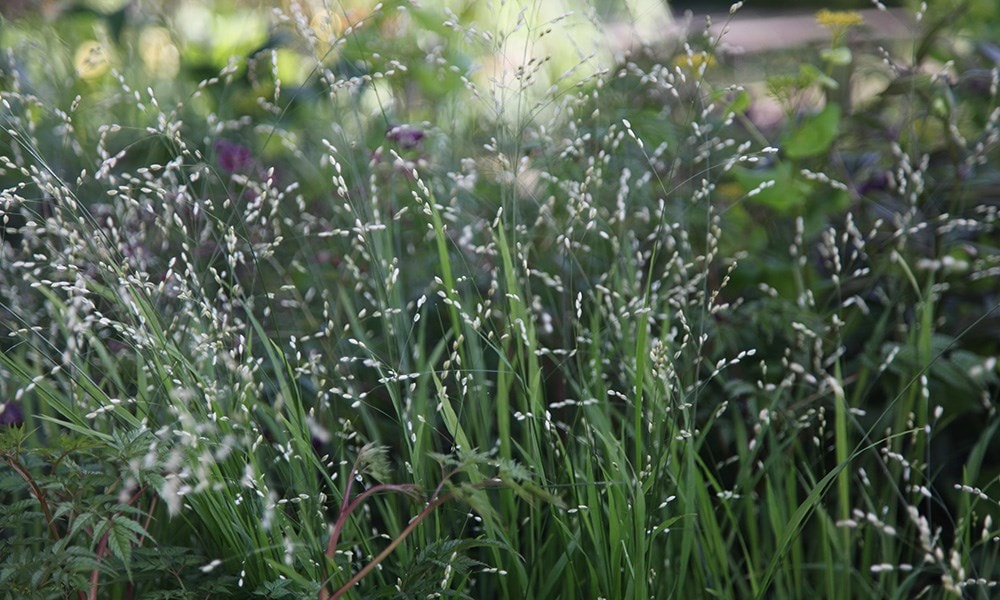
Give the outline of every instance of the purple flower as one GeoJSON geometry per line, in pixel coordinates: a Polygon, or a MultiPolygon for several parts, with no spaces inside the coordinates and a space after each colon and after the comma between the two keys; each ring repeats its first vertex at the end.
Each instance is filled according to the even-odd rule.
{"type": "Polygon", "coordinates": [[[406,125],[400,125],[398,126],[392,126],[386,134],[386,138],[396,143],[403,150],[412,150],[418,148],[422,140],[425,136],[425,132],[417,128],[406,125]]]}
{"type": "Polygon", "coordinates": [[[241,144],[229,141],[224,139],[219,139],[214,145],[220,167],[225,171],[229,173],[245,173],[252,164],[253,160],[251,150],[247,147],[241,144]]]}
{"type": "Polygon", "coordinates": [[[887,172],[883,171],[876,171],[866,180],[857,186],[857,192],[859,195],[863,195],[874,192],[886,190],[889,185],[889,178],[887,172]]]}
{"type": "Polygon", "coordinates": [[[0,405],[0,426],[14,427],[18,427],[24,424],[24,417],[23,410],[16,402],[12,401],[0,405]]]}

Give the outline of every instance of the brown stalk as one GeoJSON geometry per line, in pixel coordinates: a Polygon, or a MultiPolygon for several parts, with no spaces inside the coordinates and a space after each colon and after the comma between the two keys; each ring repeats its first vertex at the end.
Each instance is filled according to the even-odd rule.
{"type": "MultiPolygon", "coordinates": [[[[353,577],[330,596],[324,587],[320,593],[320,600],[338,600],[380,564],[386,558],[439,506],[457,497],[457,493],[453,492],[443,496],[439,496],[444,484],[455,472],[445,477],[434,492],[433,498],[419,514],[413,518],[400,534],[390,542],[388,546],[360,570],[353,577]]],[[[471,486],[475,489],[479,489],[501,485],[501,481],[497,479],[491,479],[471,486]]],[[[357,503],[351,503],[352,508],[357,503]]]]}
{"type": "MultiPolygon", "coordinates": [[[[48,526],[50,534],[55,541],[60,540],[60,536],[51,511],[44,493],[39,487],[25,467],[11,455],[8,454],[3,456],[3,461],[22,477],[29,487],[39,503],[48,526]]],[[[80,600],[86,600],[85,592],[81,591],[77,593],[80,600]]]]}
{"type": "Polygon", "coordinates": [[[14,471],[18,473],[27,484],[38,501],[45,517],[51,535],[54,540],[58,541],[60,536],[56,527],[52,513],[47,501],[44,493],[38,486],[25,467],[18,461],[10,455],[5,455],[2,460],[11,467],[14,471]]]}
{"type": "MultiPolygon", "coordinates": [[[[397,491],[409,494],[413,494],[419,491],[417,486],[404,484],[379,484],[361,493],[352,502],[350,497],[355,477],[358,473],[361,457],[359,456],[355,461],[351,469],[336,523],[332,526],[325,554],[331,561],[333,560],[340,534],[350,514],[367,498],[377,493],[397,491]]],[[[319,600],[329,600],[329,593],[324,584],[319,593],[319,600]]],[[[325,579],[327,573],[325,564],[323,570],[325,579]]]]}
{"type": "MultiPolygon", "coordinates": [[[[96,561],[100,563],[108,551],[108,541],[113,523],[114,519],[124,513],[120,510],[110,517],[108,529],[104,534],[100,540],[96,554],[96,561]]],[[[100,573],[99,568],[94,568],[91,574],[90,581],[90,588],[88,596],[88,600],[97,600],[97,595],[99,584],[99,579],[100,573]]],[[[144,493],[148,486],[143,485],[125,504],[130,507],[144,493]]],[[[147,518],[147,526],[149,521],[147,518]]]]}

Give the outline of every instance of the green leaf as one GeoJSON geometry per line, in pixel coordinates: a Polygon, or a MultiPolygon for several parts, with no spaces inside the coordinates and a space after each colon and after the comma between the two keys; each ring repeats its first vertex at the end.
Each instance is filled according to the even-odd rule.
{"type": "Polygon", "coordinates": [[[78,546],[71,546],[62,554],[58,556],[58,560],[63,561],[66,569],[71,571],[82,572],[90,572],[96,570],[107,571],[107,566],[99,561],[94,554],[85,548],[78,546]]]}
{"type": "Polygon", "coordinates": [[[137,536],[147,538],[154,543],[156,542],[152,535],[139,523],[131,519],[117,517],[114,522],[116,527],[120,527],[131,531],[137,536]]]}
{"type": "Polygon", "coordinates": [[[125,519],[112,519],[112,525],[108,533],[108,547],[111,551],[113,555],[122,561],[131,580],[131,570],[130,565],[131,561],[132,545],[135,541],[135,537],[130,527],[125,525],[125,519]]]}
{"type": "Polygon", "coordinates": [[[725,111],[726,114],[741,114],[747,111],[751,103],[749,94],[744,90],[740,90],[730,102],[725,111]]]}
{"type": "Polygon", "coordinates": [[[827,151],[838,135],[841,113],[841,107],[835,103],[828,103],[826,107],[819,113],[805,119],[786,139],[783,146],[784,152],[788,157],[795,159],[804,158],[818,155],[827,151]]]}
{"type": "Polygon", "coordinates": [[[30,433],[24,425],[16,427],[4,427],[0,432],[0,455],[15,455],[21,452],[21,447],[30,436],[30,433]]]}
{"type": "Polygon", "coordinates": [[[67,534],[63,538],[64,540],[73,538],[83,529],[89,526],[95,517],[95,514],[90,512],[84,512],[77,517],[73,522],[67,534]]]}
{"type": "Polygon", "coordinates": [[[845,47],[839,47],[835,48],[830,48],[822,50],[820,55],[823,60],[835,66],[845,66],[851,63],[852,58],[852,54],[849,48],[845,47]]]}
{"type": "Polygon", "coordinates": [[[791,163],[787,162],[778,163],[775,167],[760,169],[752,169],[737,168],[733,170],[734,179],[744,188],[744,193],[748,193],[752,190],[760,188],[759,192],[746,201],[762,204],[779,211],[786,212],[797,210],[803,206],[812,190],[811,183],[793,174],[791,163]],[[771,181],[775,183],[770,187],[759,188],[761,185],[771,181]]]}
{"type": "Polygon", "coordinates": [[[839,83],[814,65],[810,64],[805,64],[800,66],[799,81],[799,88],[803,89],[812,85],[819,85],[827,89],[835,90],[839,88],[839,83]]]}

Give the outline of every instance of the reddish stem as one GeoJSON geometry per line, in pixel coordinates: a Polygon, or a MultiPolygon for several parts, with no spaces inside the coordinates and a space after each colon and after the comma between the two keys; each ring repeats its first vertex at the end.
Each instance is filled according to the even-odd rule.
{"type": "Polygon", "coordinates": [[[417,486],[410,484],[379,484],[361,493],[339,514],[338,519],[332,528],[326,551],[326,555],[332,559],[334,555],[340,534],[350,514],[367,498],[378,493],[385,492],[400,492],[409,494],[418,490],[417,486]]]}
{"type": "MultiPolygon", "coordinates": [[[[450,493],[440,498],[439,494],[445,482],[449,478],[445,477],[435,491],[434,497],[420,513],[410,521],[406,528],[380,553],[334,593],[329,600],[338,600],[373,570],[401,544],[437,507],[455,498],[457,493],[450,493]]],[[[479,489],[501,485],[501,481],[497,479],[491,479],[477,484],[473,484],[473,488],[479,489]]]]}
{"type": "Polygon", "coordinates": [[[3,457],[3,461],[19,474],[29,487],[39,503],[46,520],[52,538],[57,541],[60,539],[53,515],[47,502],[45,494],[38,486],[31,475],[23,465],[13,457],[8,455],[3,457]]]}
{"type": "MultiPolygon", "coordinates": [[[[107,547],[111,529],[114,525],[113,522],[115,518],[122,515],[124,511],[119,510],[109,518],[109,525],[107,530],[103,535],[99,543],[96,555],[96,560],[98,564],[102,561],[107,552],[107,547]]],[[[91,574],[90,581],[89,600],[97,600],[97,593],[99,585],[99,579],[100,573],[99,566],[94,568],[91,574]]],[[[148,487],[144,485],[126,502],[126,506],[131,506],[145,491],[148,487]]],[[[147,526],[149,521],[147,518],[147,526]]]]}
{"type": "MultiPolygon", "coordinates": [[[[381,492],[391,492],[396,491],[409,494],[420,490],[417,486],[409,484],[379,484],[361,493],[351,502],[347,502],[349,497],[345,495],[336,523],[332,526],[325,554],[329,559],[333,560],[341,531],[345,525],[348,517],[366,498],[381,492]]],[[[330,596],[325,586],[319,591],[319,600],[329,600],[330,596]]],[[[348,493],[351,486],[347,485],[348,493]]]]}

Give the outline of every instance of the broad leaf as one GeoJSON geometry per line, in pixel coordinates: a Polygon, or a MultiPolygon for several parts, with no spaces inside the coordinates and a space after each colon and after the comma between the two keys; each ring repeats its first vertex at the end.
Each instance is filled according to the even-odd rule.
{"type": "Polygon", "coordinates": [[[833,103],[828,103],[826,107],[819,113],[805,119],[786,139],[783,146],[784,153],[790,158],[797,159],[819,155],[827,151],[838,135],[841,113],[840,105],[833,103]]]}

